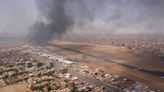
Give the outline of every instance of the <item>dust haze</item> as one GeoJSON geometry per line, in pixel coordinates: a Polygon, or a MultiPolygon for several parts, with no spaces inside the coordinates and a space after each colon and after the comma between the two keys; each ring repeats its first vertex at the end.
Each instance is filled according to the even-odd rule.
{"type": "Polygon", "coordinates": [[[0,0],[0,92],[10,92],[11,90],[14,92],[88,92],[164,92],[164,13],[164,0],[0,0]]]}
{"type": "Polygon", "coordinates": [[[0,2],[4,3],[5,1],[5,5],[0,7],[2,12],[0,18],[4,20],[0,22],[0,34],[4,36],[12,35],[16,36],[21,35],[26,36],[31,41],[42,42],[46,42],[53,38],[59,38],[65,34],[103,34],[112,34],[123,33],[127,34],[142,33],[159,33],[159,34],[163,33],[164,17],[164,1],[162,0],[100,0],[44,0],[30,0],[27,4],[29,5],[24,6],[24,1],[18,0],[8,1],[10,0],[3,0],[0,2]],[[21,6],[14,10],[13,10],[15,6],[21,6]],[[29,8],[31,4],[34,8],[29,8]],[[12,10],[12,14],[7,13],[5,12],[11,12],[12,10]],[[5,19],[2,15],[6,15],[5,19]],[[9,6],[13,6],[10,9],[9,6]],[[8,16],[11,15],[12,17],[8,16]]]}
{"type": "Polygon", "coordinates": [[[0,34],[0,42],[8,42],[6,43],[14,42],[13,40],[17,39],[19,41],[25,39],[25,38],[29,31],[28,32],[28,27],[34,23],[37,17],[37,10],[34,2],[32,1],[34,0],[1,0],[0,3],[0,34]]]}

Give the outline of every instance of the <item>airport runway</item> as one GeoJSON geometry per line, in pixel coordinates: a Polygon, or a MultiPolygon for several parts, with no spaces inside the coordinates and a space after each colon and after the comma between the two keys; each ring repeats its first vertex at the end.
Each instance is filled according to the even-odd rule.
{"type": "Polygon", "coordinates": [[[101,68],[107,72],[117,73],[118,74],[140,82],[145,84],[151,87],[161,89],[159,90],[164,90],[163,88],[164,84],[164,79],[163,79],[159,77],[163,76],[164,66],[164,62],[161,61],[160,58],[156,57],[153,57],[149,55],[145,55],[145,53],[141,53],[140,51],[133,53],[132,51],[128,50],[125,48],[119,48],[108,46],[102,46],[90,44],[85,44],[68,42],[56,41],[46,46],[45,47],[49,50],[64,56],[68,59],[74,60],[75,62],[78,61],[77,63],[80,63],[87,64],[94,67],[99,68],[101,68]],[[127,57],[128,55],[128,59],[127,57]]]}

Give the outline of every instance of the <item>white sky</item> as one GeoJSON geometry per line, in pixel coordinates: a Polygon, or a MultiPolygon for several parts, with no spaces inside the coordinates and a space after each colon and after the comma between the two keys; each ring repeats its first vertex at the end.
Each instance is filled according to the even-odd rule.
{"type": "Polygon", "coordinates": [[[26,33],[27,31],[28,26],[32,25],[34,21],[35,21],[37,16],[38,16],[34,0],[0,0],[0,34],[5,34],[9,33],[14,35],[23,34],[21,33],[26,33]]]}

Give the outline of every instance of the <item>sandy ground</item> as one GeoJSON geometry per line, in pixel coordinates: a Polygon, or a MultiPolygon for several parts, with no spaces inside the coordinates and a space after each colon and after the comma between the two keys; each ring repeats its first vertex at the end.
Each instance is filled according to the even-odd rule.
{"type": "MultiPolygon", "coordinates": [[[[136,50],[132,50],[122,47],[115,47],[107,45],[86,44],[82,43],[78,43],[62,41],[56,41],[52,42],[48,45],[45,46],[45,48],[53,52],[63,56],[74,61],[81,66],[82,64],[91,66],[93,69],[98,68],[103,70],[108,73],[114,73],[140,82],[146,84],[151,87],[153,88],[162,90],[162,92],[164,92],[164,79],[162,79],[156,76],[146,73],[142,72],[119,65],[115,63],[113,63],[113,61],[119,63],[137,67],[141,67],[140,68],[152,71],[159,71],[164,72],[164,60],[163,60],[158,57],[152,55],[152,54],[145,52],[136,50]]],[[[29,92],[29,91],[24,83],[23,84],[19,84],[11,85],[6,87],[0,88],[0,92],[29,92]]]]}
{"type": "Polygon", "coordinates": [[[82,54],[87,56],[88,54],[99,58],[111,60],[111,59],[116,61],[117,62],[133,66],[139,67],[141,68],[150,70],[155,71],[159,71],[164,72],[164,60],[160,59],[159,57],[153,56],[153,55],[149,53],[136,50],[132,50],[122,47],[115,47],[107,45],[100,45],[88,44],[76,43],[61,41],[55,41],[54,44],[58,45],[58,46],[66,48],[71,48],[66,51],[59,50],[59,53],[66,54],[66,55],[71,54],[82,54]],[[76,50],[81,52],[74,52],[69,50],[76,50]]]}
{"type": "Polygon", "coordinates": [[[25,83],[20,83],[22,84],[16,84],[4,87],[0,88],[0,92],[30,92],[25,83]]]}
{"type": "Polygon", "coordinates": [[[77,43],[62,41],[53,41],[55,42],[51,42],[48,46],[45,47],[56,53],[57,53],[66,57],[69,59],[73,59],[74,61],[78,61],[77,63],[83,64],[87,64],[93,67],[94,68],[100,68],[107,72],[111,73],[115,73],[121,75],[121,76],[125,76],[132,79],[143,83],[156,89],[160,89],[160,90],[164,91],[164,79],[162,79],[158,77],[147,73],[141,72],[135,69],[133,69],[126,67],[113,63],[113,61],[115,62],[141,68],[147,70],[153,71],[157,71],[164,72],[164,61],[160,58],[152,55],[152,54],[145,52],[136,50],[132,50],[122,47],[115,47],[107,45],[101,45],[89,44],[77,43]]]}

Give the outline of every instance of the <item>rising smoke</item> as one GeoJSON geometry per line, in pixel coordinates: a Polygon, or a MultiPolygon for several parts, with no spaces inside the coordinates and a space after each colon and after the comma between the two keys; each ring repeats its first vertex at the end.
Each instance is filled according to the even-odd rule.
{"type": "Polygon", "coordinates": [[[37,42],[46,42],[55,37],[57,38],[68,32],[83,33],[137,33],[162,33],[164,22],[164,10],[163,12],[164,6],[164,0],[36,0],[36,3],[38,7],[39,13],[40,11],[39,20],[32,25],[30,29],[33,35],[31,40],[37,42]]]}
{"type": "Polygon", "coordinates": [[[34,42],[38,42],[40,43],[49,41],[55,34],[56,37],[60,37],[61,34],[65,33],[67,29],[71,24],[68,19],[68,18],[65,13],[65,9],[64,8],[66,0],[36,0],[36,2],[38,6],[39,12],[40,10],[41,16],[42,16],[47,20],[43,22],[44,21],[38,21],[32,26],[30,30],[32,31],[32,35],[33,35],[31,40],[36,41],[34,42]]]}

